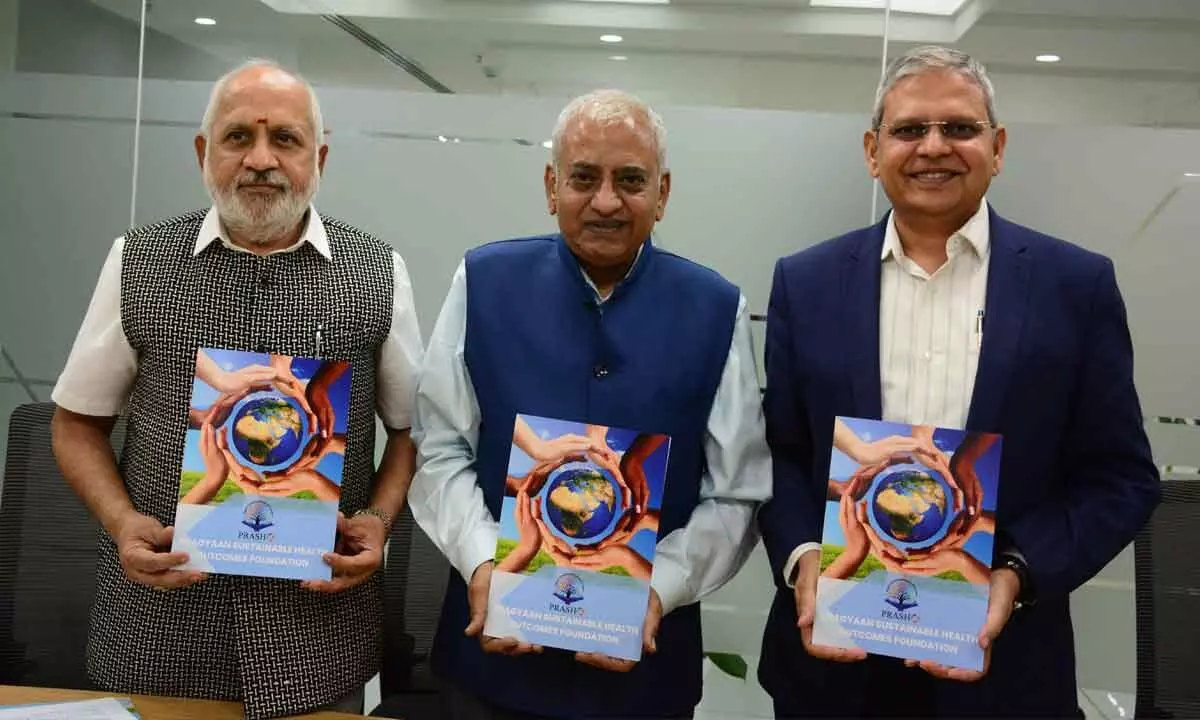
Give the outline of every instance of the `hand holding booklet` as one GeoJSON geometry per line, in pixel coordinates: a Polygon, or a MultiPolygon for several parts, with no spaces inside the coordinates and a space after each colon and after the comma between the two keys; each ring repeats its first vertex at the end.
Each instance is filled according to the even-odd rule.
{"type": "Polygon", "coordinates": [[[977,639],[986,619],[993,550],[1001,445],[1000,435],[843,417],[835,419],[834,445],[829,472],[813,643],[982,671],[984,653],[977,639]]]}
{"type": "Polygon", "coordinates": [[[528,415],[516,416],[484,634],[568,650],[597,653],[633,661],[641,658],[643,625],[646,615],[670,443],[666,435],[528,415]]]}
{"type": "Polygon", "coordinates": [[[352,368],[346,362],[202,347],[198,352],[186,433],[172,550],[188,552],[190,560],[182,569],[228,574],[308,580],[330,580],[331,570],[321,557],[334,549],[344,463],[352,368]]]}

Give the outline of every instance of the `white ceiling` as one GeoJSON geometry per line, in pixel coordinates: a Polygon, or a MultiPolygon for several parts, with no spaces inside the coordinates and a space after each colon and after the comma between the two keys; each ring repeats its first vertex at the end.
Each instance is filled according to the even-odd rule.
{"type": "MultiPolygon", "coordinates": [[[[599,86],[622,86],[658,102],[776,107],[845,110],[850,102],[863,109],[872,88],[848,94],[831,87],[840,83],[860,84],[878,76],[884,27],[882,11],[810,7],[809,0],[673,0],[667,5],[575,0],[151,0],[151,27],[234,63],[247,56],[271,56],[296,66],[317,83],[415,90],[428,89],[405,72],[321,17],[321,12],[345,16],[457,93],[567,96],[599,86]],[[610,45],[598,41],[602,33],[620,33],[625,42],[610,45]],[[194,25],[196,15],[216,18],[215,27],[194,25]]],[[[888,28],[892,53],[918,43],[954,44],[976,55],[997,75],[1029,75],[1035,78],[1168,84],[1171,99],[1190,87],[1188,102],[1200,105],[1200,0],[966,0],[957,14],[947,17],[893,12],[888,28]],[[1064,60],[1053,66],[1034,62],[1035,54],[1056,53],[1064,60]]],[[[132,15],[130,0],[91,0],[115,12],[132,15]]]]}

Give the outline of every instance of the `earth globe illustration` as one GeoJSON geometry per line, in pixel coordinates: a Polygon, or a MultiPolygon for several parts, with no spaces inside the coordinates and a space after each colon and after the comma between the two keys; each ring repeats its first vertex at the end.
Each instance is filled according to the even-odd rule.
{"type": "Polygon", "coordinates": [[[563,465],[551,473],[546,486],[544,505],[551,527],[568,542],[590,541],[608,534],[618,518],[616,510],[620,492],[616,483],[606,471],[586,462],[576,462],[563,465]]]}
{"type": "Polygon", "coordinates": [[[231,444],[235,452],[243,462],[265,469],[280,469],[289,465],[301,452],[307,432],[305,415],[295,400],[276,392],[263,392],[249,396],[235,407],[230,424],[231,444]]]}
{"type": "Polygon", "coordinates": [[[945,532],[951,519],[950,491],[945,480],[936,472],[919,465],[912,464],[894,467],[877,478],[869,504],[872,525],[900,549],[926,546],[937,542],[945,532]]]}

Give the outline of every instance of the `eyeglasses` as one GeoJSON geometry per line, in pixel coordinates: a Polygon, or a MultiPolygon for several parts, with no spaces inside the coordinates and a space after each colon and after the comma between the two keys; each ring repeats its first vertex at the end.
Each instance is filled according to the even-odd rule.
{"type": "Polygon", "coordinates": [[[986,120],[978,121],[942,121],[908,122],[901,124],[881,123],[877,129],[887,129],[889,136],[902,141],[911,142],[922,140],[929,132],[931,127],[937,126],[943,138],[950,141],[967,141],[975,139],[987,128],[992,126],[991,122],[986,120]]]}

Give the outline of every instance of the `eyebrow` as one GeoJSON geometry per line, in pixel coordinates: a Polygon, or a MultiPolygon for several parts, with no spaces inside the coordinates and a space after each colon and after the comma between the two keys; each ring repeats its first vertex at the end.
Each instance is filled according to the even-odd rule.
{"type": "Polygon", "coordinates": [[[269,132],[288,131],[303,137],[307,138],[308,136],[303,127],[298,125],[282,123],[267,123],[261,120],[257,120],[253,122],[232,122],[223,127],[222,132],[223,135],[233,131],[253,131],[258,125],[266,125],[269,132]]]}
{"type": "MultiPolygon", "coordinates": [[[[571,165],[570,168],[573,172],[585,171],[586,172],[597,172],[601,171],[600,166],[591,163],[577,162],[571,165]]],[[[649,173],[648,169],[634,165],[629,165],[616,168],[613,174],[621,174],[638,173],[648,175],[649,173]]]]}

